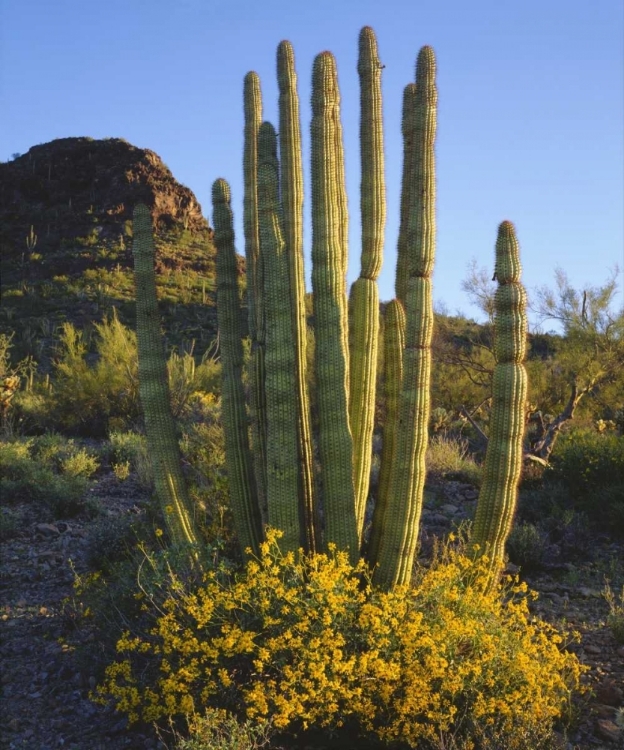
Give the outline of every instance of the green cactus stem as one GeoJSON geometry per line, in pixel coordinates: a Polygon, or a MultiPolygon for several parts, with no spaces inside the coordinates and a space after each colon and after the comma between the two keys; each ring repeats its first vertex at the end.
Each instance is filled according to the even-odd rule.
{"type": "Polygon", "coordinates": [[[484,466],[482,484],[477,505],[472,535],[472,543],[478,546],[477,553],[488,556],[492,583],[497,581],[503,565],[505,544],[511,530],[517,501],[517,490],[522,468],[527,388],[527,374],[523,363],[526,353],[526,340],[527,328],[525,291],[520,281],[521,271],[518,242],[513,224],[507,220],[499,225],[496,247],[495,276],[499,285],[495,296],[494,341],[495,365],[492,388],[492,406],[489,437],[484,466]]]}
{"type": "Polygon", "coordinates": [[[164,513],[165,520],[174,545],[191,545],[191,559],[194,565],[199,563],[199,536],[195,526],[193,507],[181,469],[181,459],[175,425],[171,409],[166,360],[160,326],[154,268],[155,252],[152,231],[152,219],[148,207],[139,203],[133,211],[133,247],[136,293],[137,339],[139,370],[139,392],[144,415],[146,432],[157,496],[164,513]]]}
{"type": "Polygon", "coordinates": [[[359,549],[355,512],[352,467],[352,439],[349,424],[349,363],[347,305],[345,283],[345,266],[347,254],[345,221],[346,195],[345,182],[339,178],[344,174],[344,161],[339,113],[339,93],[335,59],[331,53],[323,52],[315,58],[313,70],[311,142],[312,214],[312,279],[316,328],[315,359],[319,421],[319,446],[325,522],[325,543],[336,543],[339,549],[348,550],[352,562],[357,560],[359,549]]]}
{"type": "Polygon", "coordinates": [[[395,460],[396,427],[398,416],[398,406],[402,383],[403,353],[405,342],[405,314],[403,305],[395,298],[387,304],[385,315],[384,340],[384,362],[386,411],[383,434],[383,443],[379,481],[367,556],[370,566],[374,567],[378,563],[381,535],[381,531],[385,526],[384,518],[389,502],[390,472],[395,460]]]}
{"type": "Polygon", "coordinates": [[[295,357],[290,299],[289,264],[282,232],[280,214],[277,151],[277,136],[272,125],[266,122],[261,125],[259,136],[258,193],[261,254],[264,272],[264,290],[266,321],[266,377],[265,386],[267,410],[267,495],[269,524],[283,533],[279,543],[283,551],[296,551],[300,545],[300,521],[297,497],[299,486],[298,420],[297,415],[295,357]]]}
{"type": "Polygon", "coordinates": [[[231,503],[235,526],[243,552],[249,547],[253,554],[258,554],[262,533],[261,519],[253,473],[242,379],[243,356],[233,223],[230,201],[230,187],[224,179],[217,179],[212,185],[214,240],[217,251],[216,271],[217,275],[217,305],[222,367],[222,413],[225,436],[226,457],[231,503]]]}
{"type": "Polygon", "coordinates": [[[244,152],[243,165],[244,187],[243,214],[246,260],[248,316],[251,345],[250,368],[250,402],[253,457],[258,501],[263,517],[267,520],[266,483],[266,407],[264,387],[265,373],[265,330],[262,267],[259,256],[260,248],[258,218],[257,174],[258,164],[258,134],[262,118],[262,101],[259,76],[251,70],[244,78],[244,152]]]}
{"type": "Polygon", "coordinates": [[[415,108],[416,84],[412,82],[404,88],[402,114],[403,156],[403,166],[400,205],[400,214],[399,233],[397,245],[397,258],[395,282],[395,291],[396,297],[405,309],[407,285],[409,277],[409,258],[407,238],[407,230],[411,197],[412,183],[414,144],[415,108]]]}
{"type": "Polygon", "coordinates": [[[361,208],[362,248],[360,278],[352,285],[349,304],[350,350],[350,401],[349,406],[350,424],[353,440],[353,468],[356,516],[358,536],[361,543],[370,482],[376,387],[377,354],[379,334],[379,294],[376,280],[382,265],[385,221],[386,216],[381,85],[381,63],[378,56],[377,43],[373,30],[368,26],[360,31],[358,69],[360,81],[361,208]]]}
{"type": "Polygon", "coordinates": [[[407,232],[409,264],[409,276],[406,292],[406,333],[403,360],[403,378],[398,415],[395,458],[390,476],[390,501],[385,514],[380,547],[379,564],[374,573],[374,580],[383,587],[390,588],[398,584],[409,584],[416,552],[426,470],[425,459],[428,442],[428,428],[430,409],[431,349],[433,325],[433,310],[431,282],[435,253],[435,165],[434,148],[436,128],[437,93],[435,78],[436,69],[434,51],[429,47],[422,47],[417,58],[413,148],[410,203],[407,232]]]}
{"type": "Polygon", "coordinates": [[[293,316],[293,335],[294,339],[299,461],[300,472],[298,497],[302,519],[303,545],[307,552],[315,551],[320,541],[315,503],[313,464],[313,450],[311,432],[309,399],[306,376],[307,362],[307,334],[303,245],[303,177],[301,135],[297,82],[292,45],[287,41],[282,41],[277,48],[277,70],[279,90],[279,127],[282,222],[286,252],[289,265],[291,305],[293,316]]]}

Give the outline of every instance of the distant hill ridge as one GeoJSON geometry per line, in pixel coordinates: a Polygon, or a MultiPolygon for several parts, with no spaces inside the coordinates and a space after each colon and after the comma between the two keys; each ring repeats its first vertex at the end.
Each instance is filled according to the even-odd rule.
{"type": "Polygon", "coordinates": [[[0,333],[16,329],[16,340],[42,327],[49,328],[67,320],[80,327],[102,319],[114,305],[126,322],[133,323],[132,209],[140,201],[151,209],[156,243],[156,261],[165,318],[170,307],[183,302],[186,314],[196,317],[193,307],[199,303],[214,305],[214,248],[211,229],[192,190],[178,182],[156,152],[137,147],[120,138],[96,139],[72,136],[31,147],[28,152],[0,165],[0,276],[1,282],[0,333]]]}

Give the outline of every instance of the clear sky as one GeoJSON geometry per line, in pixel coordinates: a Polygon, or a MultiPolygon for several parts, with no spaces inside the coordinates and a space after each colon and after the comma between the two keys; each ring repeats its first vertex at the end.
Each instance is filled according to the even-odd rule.
{"type": "MultiPolygon", "coordinates": [[[[242,215],[243,76],[252,69],[260,75],[267,119],[277,123],[276,47],[285,38],[294,46],[301,102],[305,179],[309,186],[310,79],[314,55],[327,49],[337,57],[341,93],[350,217],[350,282],[358,276],[360,250],[357,40],[360,27],[370,25],[376,31],[382,63],[388,213],[384,267],[379,281],[382,300],[393,298],[402,150],[400,126],[402,90],[414,77],[415,58],[421,45],[431,45],[437,54],[439,105],[436,149],[438,173],[438,233],[434,294],[436,304],[480,318],[460,288],[471,259],[492,270],[497,225],[506,218],[517,224],[527,289],[554,282],[554,268],[563,266],[575,287],[600,284],[616,264],[624,268],[624,3],[620,0],[369,0],[259,1],[157,0],[0,0],[1,90],[0,159],[7,160],[35,145],[66,136],[118,137],[158,153],[178,180],[192,189],[212,224],[211,184],[219,176],[231,182],[239,252],[243,252],[242,215]]],[[[310,200],[306,201],[306,249],[310,242],[310,200]]]]}

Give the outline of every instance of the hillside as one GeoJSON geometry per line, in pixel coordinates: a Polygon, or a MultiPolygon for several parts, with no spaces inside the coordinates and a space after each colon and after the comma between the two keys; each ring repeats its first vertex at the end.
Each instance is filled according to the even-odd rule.
{"type": "Polygon", "coordinates": [[[124,322],[133,324],[132,241],[131,217],[134,204],[144,202],[152,209],[159,276],[166,327],[173,337],[194,338],[202,350],[216,333],[214,309],[214,251],[212,231],[192,190],[178,183],[156,152],[136,147],[122,139],[95,140],[83,137],[60,139],[32,147],[27,153],[0,165],[0,261],[1,285],[0,334],[15,331],[14,347],[16,356],[32,355],[45,362],[55,332],[66,319],[81,328],[101,319],[114,304],[124,322]]]}

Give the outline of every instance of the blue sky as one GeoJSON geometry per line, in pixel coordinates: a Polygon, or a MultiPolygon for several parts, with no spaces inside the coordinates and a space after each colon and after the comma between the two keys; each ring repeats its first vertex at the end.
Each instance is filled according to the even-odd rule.
{"type": "MultiPolygon", "coordinates": [[[[381,299],[393,298],[402,150],[400,127],[402,88],[413,79],[416,55],[421,46],[431,44],[437,55],[439,100],[436,150],[438,173],[438,235],[434,293],[436,304],[480,318],[460,288],[471,260],[492,270],[497,225],[506,218],[517,224],[527,289],[554,282],[555,267],[563,267],[576,287],[600,284],[616,264],[624,268],[624,4],[619,0],[421,0],[417,3],[390,0],[320,0],[304,3],[281,0],[210,2],[203,0],[54,0],[4,0],[0,5],[0,81],[1,89],[0,160],[52,139],[71,136],[118,137],[158,153],[179,181],[192,189],[211,221],[211,184],[219,176],[231,182],[239,248],[242,253],[242,89],[244,73],[254,69],[261,77],[266,119],[277,122],[276,47],[283,38],[294,45],[301,103],[306,185],[309,180],[310,79],[314,55],[326,49],[335,53],[339,71],[350,213],[350,282],[358,276],[360,250],[357,40],[360,27],[370,25],[376,31],[382,63],[388,216],[384,265],[380,280],[381,299]]],[[[310,242],[309,199],[306,203],[306,249],[310,242]]]]}

